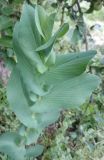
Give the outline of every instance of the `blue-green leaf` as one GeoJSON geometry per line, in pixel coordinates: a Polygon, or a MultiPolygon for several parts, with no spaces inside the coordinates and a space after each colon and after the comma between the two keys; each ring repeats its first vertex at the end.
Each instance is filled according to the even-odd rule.
{"type": "Polygon", "coordinates": [[[10,133],[9,132],[2,134],[0,137],[0,152],[7,154],[11,159],[12,160],[24,160],[24,157],[26,153],[25,149],[26,148],[20,145],[22,144],[19,144],[19,143],[21,139],[21,138],[18,134],[14,133],[10,133]]]}
{"type": "Polygon", "coordinates": [[[30,147],[27,149],[26,150],[26,157],[35,157],[33,158],[37,157],[42,154],[44,147],[45,146],[41,145],[37,144],[37,145],[30,147]]]}
{"type": "Polygon", "coordinates": [[[54,23],[55,15],[55,13],[54,13],[49,16],[47,14],[43,7],[42,7],[38,5],[36,5],[35,10],[35,19],[37,28],[42,37],[46,40],[47,40],[51,37],[54,23]]]}

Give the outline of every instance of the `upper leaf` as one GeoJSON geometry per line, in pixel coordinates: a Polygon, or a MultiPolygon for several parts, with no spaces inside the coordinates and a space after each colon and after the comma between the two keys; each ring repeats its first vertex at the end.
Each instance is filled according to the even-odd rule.
{"type": "Polygon", "coordinates": [[[55,15],[57,14],[54,13],[49,16],[48,16],[43,7],[42,7],[38,5],[35,7],[35,19],[37,28],[39,32],[45,40],[47,40],[51,37],[54,23],[55,15]]]}

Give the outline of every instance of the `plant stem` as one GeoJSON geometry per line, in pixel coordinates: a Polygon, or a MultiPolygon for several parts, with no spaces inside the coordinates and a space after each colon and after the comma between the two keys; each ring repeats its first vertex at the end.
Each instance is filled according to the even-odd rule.
{"type": "Polygon", "coordinates": [[[65,6],[62,7],[62,13],[61,20],[61,24],[60,27],[64,22],[64,16],[65,6]]]}
{"type": "Polygon", "coordinates": [[[87,35],[87,29],[85,29],[84,36],[85,42],[85,46],[86,52],[88,50],[88,46],[87,35]]]}
{"type": "Polygon", "coordinates": [[[87,31],[84,20],[83,15],[83,13],[81,9],[79,0],[77,0],[76,5],[77,3],[78,10],[80,15],[82,19],[82,21],[84,25],[85,29],[83,35],[84,33],[85,46],[85,50],[87,51],[88,50],[88,46],[87,35],[87,31]]]}
{"type": "Polygon", "coordinates": [[[31,4],[30,0],[26,0],[27,3],[30,4],[31,4]]]}

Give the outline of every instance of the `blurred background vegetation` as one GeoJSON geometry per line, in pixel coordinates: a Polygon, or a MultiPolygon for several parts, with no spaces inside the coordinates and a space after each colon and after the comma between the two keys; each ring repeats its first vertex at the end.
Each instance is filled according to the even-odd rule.
{"type": "MultiPolygon", "coordinates": [[[[88,66],[87,71],[96,74],[101,78],[102,82],[100,86],[82,106],[77,110],[64,111],[59,119],[56,123],[51,125],[47,128],[45,130],[39,140],[43,144],[45,145],[45,149],[43,154],[36,159],[39,160],[104,160],[104,6],[103,8],[104,2],[100,0],[79,0],[81,1],[75,0],[28,0],[26,1],[32,5],[39,4],[43,6],[49,13],[53,12],[57,12],[55,24],[54,31],[61,25],[65,22],[68,22],[70,27],[68,32],[64,38],[57,41],[53,49],[64,54],[68,52],[70,53],[72,52],[83,51],[91,49],[97,49],[97,55],[88,66]]],[[[12,113],[6,97],[6,87],[8,79],[10,75],[10,71],[11,65],[16,59],[14,51],[13,53],[12,42],[13,28],[17,20],[19,20],[21,12],[21,8],[24,1],[22,0],[0,0],[0,133],[3,133],[9,130],[14,132],[20,125],[20,123],[14,114],[12,113]]],[[[5,155],[1,154],[0,157],[1,160],[6,160],[9,158],[5,155]]]]}

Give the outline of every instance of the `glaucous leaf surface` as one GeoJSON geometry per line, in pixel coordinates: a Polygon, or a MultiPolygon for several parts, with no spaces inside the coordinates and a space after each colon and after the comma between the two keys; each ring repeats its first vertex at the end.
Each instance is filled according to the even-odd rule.
{"type": "MultiPolygon", "coordinates": [[[[43,128],[52,123],[58,118],[60,110],[66,108],[78,107],[89,97],[91,93],[96,87],[99,83],[98,77],[85,73],[86,67],[89,61],[96,53],[95,51],[89,51],[85,53],[77,53],[61,55],[57,55],[53,65],[46,64],[44,60],[45,54],[44,49],[48,50],[50,55],[49,48],[53,46],[54,40],[51,40],[66,32],[66,23],[46,42],[46,38],[44,45],[43,42],[44,37],[47,33],[48,36],[48,30],[46,34],[44,30],[46,19],[46,17],[50,17],[46,13],[42,7],[42,12],[44,16],[43,20],[41,13],[41,7],[37,5],[35,8],[27,4],[24,4],[22,14],[20,21],[16,25],[14,31],[14,50],[17,56],[17,60],[18,62],[15,67],[8,84],[8,88],[7,91],[8,95],[8,99],[13,110],[22,123],[28,127],[42,130],[43,128]]],[[[54,23],[52,17],[52,24],[54,23]]]]}
{"type": "Polygon", "coordinates": [[[32,146],[27,147],[29,148],[25,148],[25,146],[23,144],[22,138],[19,134],[11,132],[11,133],[8,132],[3,134],[0,137],[0,152],[2,152],[8,155],[11,160],[26,160],[26,158],[34,157],[34,158],[40,155],[41,154],[42,154],[44,147],[41,145],[37,145],[39,144],[32,146]]]}
{"type": "MultiPolygon", "coordinates": [[[[35,8],[25,3],[23,6],[23,9],[20,21],[15,25],[13,37],[13,45],[15,53],[17,57],[17,63],[14,65],[8,85],[7,90],[7,94],[10,105],[13,111],[21,122],[24,125],[32,130],[37,131],[33,142],[36,142],[39,135],[45,127],[53,123],[57,120],[62,109],[67,109],[75,107],[79,107],[91,94],[93,90],[97,87],[100,81],[97,76],[86,73],[86,67],[90,60],[90,59],[94,57],[96,53],[95,51],[89,51],[81,53],[76,53],[60,55],[53,53],[53,45],[57,38],[59,38],[65,34],[68,29],[68,24],[64,24],[53,36],[52,34],[52,30],[54,22],[54,15],[48,16],[44,9],[37,5],[35,8]],[[46,27],[49,29],[46,32],[46,27]],[[52,24],[50,26],[48,22],[52,24]],[[43,19],[41,18],[43,14],[43,19]],[[45,22],[47,18],[47,23],[45,22]]],[[[28,138],[27,144],[31,143],[31,139],[28,138]]],[[[30,155],[34,151],[29,151],[30,155]]],[[[5,153],[5,150],[0,151],[5,153]]],[[[9,155],[9,152],[6,153],[9,155]]]]}

